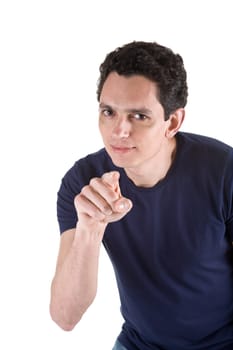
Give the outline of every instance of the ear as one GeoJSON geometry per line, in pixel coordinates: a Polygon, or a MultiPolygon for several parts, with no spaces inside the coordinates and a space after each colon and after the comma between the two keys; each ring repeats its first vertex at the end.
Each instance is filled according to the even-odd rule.
{"type": "Polygon", "coordinates": [[[168,126],[166,130],[166,137],[171,138],[177,133],[181,126],[183,122],[185,116],[185,112],[184,108],[180,108],[175,111],[175,112],[171,114],[168,120],[168,126]]]}

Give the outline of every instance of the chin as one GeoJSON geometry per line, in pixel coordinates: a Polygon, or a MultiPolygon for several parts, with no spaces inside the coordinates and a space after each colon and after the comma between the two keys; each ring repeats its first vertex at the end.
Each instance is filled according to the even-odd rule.
{"type": "Polygon", "coordinates": [[[134,167],[136,166],[132,159],[123,159],[112,155],[108,153],[114,165],[121,168],[129,168],[134,167]]]}
{"type": "Polygon", "coordinates": [[[106,152],[107,152],[112,161],[115,166],[122,168],[134,167],[138,162],[137,160],[138,156],[137,152],[136,147],[132,147],[128,149],[123,148],[123,149],[117,148],[119,149],[114,149],[113,147],[105,145],[106,152]]]}

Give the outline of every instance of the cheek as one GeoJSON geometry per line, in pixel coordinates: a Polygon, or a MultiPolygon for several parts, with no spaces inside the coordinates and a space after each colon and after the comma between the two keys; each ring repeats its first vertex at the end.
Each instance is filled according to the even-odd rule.
{"type": "Polygon", "coordinates": [[[162,129],[149,129],[139,132],[141,133],[136,133],[133,135],[133,139],[139,148],[145,153],[152,153],[156,150],[160,148],[165,138],[165,132],[162,127],[162,129]]]}
{"type": "Polygon", "coordinates": [[[99,130],[102,134],[104,130],[104,124],[101,119],[102,118],[99,118],[98,127],[99,125],[99,130]]]}
{"type": "Polygon", "coordinates": [[[102,138],[105,139],[109,138],[110,134],[111,136],[111,130],[110,132],[109,128],[105,127],[106,126],[102,124],[104,123],[99,123],[99,130],[102,138]]]}
{"type": "Polygon", "coordinates": [[[136,141],[141,144],[145,144],[153,142],[151,141],[155,142],[156,138],[156,131],[149,128],[143,127],[139,128],[137,128],[131,135],[134,139],[136,141]]]}

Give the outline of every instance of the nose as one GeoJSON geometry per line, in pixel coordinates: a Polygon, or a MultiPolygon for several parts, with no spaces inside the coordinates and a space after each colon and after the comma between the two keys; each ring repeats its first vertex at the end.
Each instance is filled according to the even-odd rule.
{"type": "Polygon", "coordinates": [[[120,117],[120,116],[115,119],[115,123],[113,128],[112,133],[115,138],[125,138],[129,137],[129,136],[131,132],[131,125],[130,121],[126,118],[124,117],[120,117]]]}

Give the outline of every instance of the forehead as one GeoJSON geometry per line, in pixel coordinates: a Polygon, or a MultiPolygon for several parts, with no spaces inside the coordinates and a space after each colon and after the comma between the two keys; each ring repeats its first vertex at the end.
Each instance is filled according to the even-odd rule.
{"type": "Polygon", "coordinates": [[[157,97],[157,88],[155,83],[143,76],[139,75],[134,75],[129,77],[117,74],[116,72],[111,72],[108,76],[103,86],[100,97],[100,102],[111,104],[126,104],[130,103],[137,104],[141,105],[143,103],[144,105],[153,104],[159,103],[157,97]]]}

